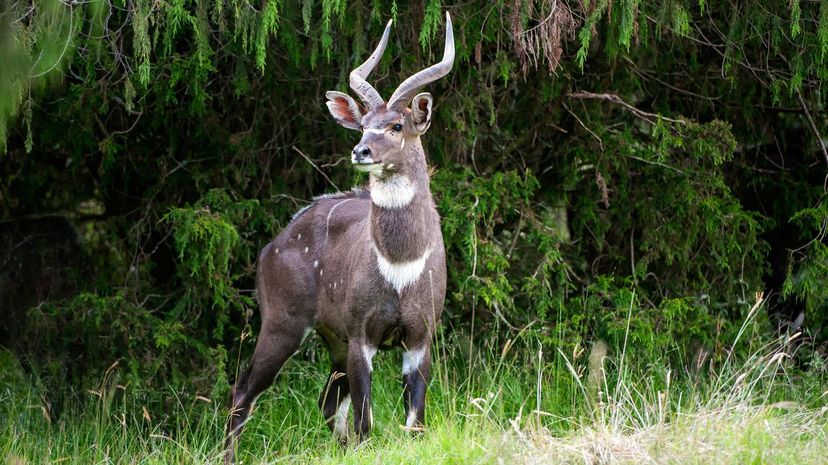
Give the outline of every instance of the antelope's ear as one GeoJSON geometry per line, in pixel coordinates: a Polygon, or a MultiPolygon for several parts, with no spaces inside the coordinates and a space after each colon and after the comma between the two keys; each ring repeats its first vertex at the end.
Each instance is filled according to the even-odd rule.
{"type": "Polygon", "coordinates": [[[430,126],[432,117],[433,98],[430,93],[420,93],[413,98],[411,106],[411,111],[408,116],[413,128],[421,135],[427,131],[430,126]]]}
{"type": "Polygon", "coordinates": [[[349,129],[360,130],[360,124],[363,117],[362,111],[354,99],[345,93],[334,91],[329,91],[325,93],[328,100],[326,104],[331,114],[338,124],[349,129]]]}

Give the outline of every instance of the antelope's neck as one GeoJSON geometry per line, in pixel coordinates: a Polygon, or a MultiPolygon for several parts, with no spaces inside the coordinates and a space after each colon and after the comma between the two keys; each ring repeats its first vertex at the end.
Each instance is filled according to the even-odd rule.
{"type": "Polygon", "coordinates": [[[392,264],[412,263],[425,260],[433,249],[439,233],[439,220],[429,186],[429,181],[424,154],[421,147],[407,159],[412,162],[398,173],[385,177],[372,176],[370,180],[372,203],[370,215],[370,224],[373,244],[379,256],[392,264]]]}

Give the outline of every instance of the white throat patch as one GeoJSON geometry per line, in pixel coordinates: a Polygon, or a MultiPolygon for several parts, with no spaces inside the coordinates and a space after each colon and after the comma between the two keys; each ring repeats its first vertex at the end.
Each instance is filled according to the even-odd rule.
{"type": "Polygon", "coordinates": [[[377,265],[380,273],[389,284],[400,294],[405,287],[417,281],[424,270],[425,264],[431,252],[430,248],[426,249],[422,256],[414,260],[400,263],[393,263],[383,256],[381,252],[372,243],[377,259],[377,265]]]}
{"type": "Polygon", "coordinates": [[[386,180],[379,180],[372,176],[370,182],[370,193],[373,203],[379,207],[392,209],[401,208],[409,204],[413,199],[416,193],[416,187],[407,176],[399,175],[395,175],[386,180]]]}

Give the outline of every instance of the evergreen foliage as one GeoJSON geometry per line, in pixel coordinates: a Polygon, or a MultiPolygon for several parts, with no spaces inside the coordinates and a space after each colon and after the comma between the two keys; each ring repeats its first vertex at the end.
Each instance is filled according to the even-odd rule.
{"type": "Polygon", "coordinates": [[[642,355],[668,353],[683,361],[707,352],[720,363],[729,351],[718,342],[733,334],[772,274],[772,250],[784,250],[785,296],[805,306],[807,330],[824,340],[828,271],[825,139],[828,68],[828,7],[825,2],[776,0],[750,2],[611,0],[524,0],[481,2],[354,0],[174,0],[4,1],[0,18],[0,190],[3,219],[61,211],[78,225],[96,276],[78,296],[50,301],[29,312],[30,330],[25,344],[47,382],[85,387],[116,360],[127,366],[134,382],[194,384],[203,388],[234,372],[240,355],[251,351],[251,328],[257,327],[253,283],[257,253],[313,195],[365,181],[346,162],[356,136],[331,123],[323,103],[324,90],[347,90],[347,73],[368,54],[389,17],[396,21],[386,55],[372,78],[385,96],[406,76],[436,60],[442,52],[443,11],[450,10],[456,26],[457,60],[453,73],[430,89],[437,102],[434,124],[423,140],[435,171],[432,185],[443,220],[450,274],[445,330],[468,336],[469,346],[497,348],[523,330],[568,353],[600,337],[616,342],[627,332],[642,355]]]}

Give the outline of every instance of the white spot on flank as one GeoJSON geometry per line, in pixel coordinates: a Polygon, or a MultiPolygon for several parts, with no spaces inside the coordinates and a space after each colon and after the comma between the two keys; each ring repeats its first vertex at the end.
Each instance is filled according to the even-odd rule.
{"type": "Polygon", "coordinates": [[[320,269],[319,273],[320,277],[323,275],[323,269],[320,269]]]}
{"type": "Polygon", "coordinates": [[[377,265],[381,274],[390,285],[396,290],[398,294],[407,286],[417,281],[422,273],[426,262],[431,252],[430,248],[426,250],[420,258],[407,262],[397,263],[393,263],[386,259],[378,249],[373,245],[377,260],[377,265]]]}
{"type": "Polygon", "coordinates": [[[333,288],[336,289],[337,284],[335,281],[333,284],[333,288]]]}
{"type": "Polygon", "coordinates": [[[420,348],[404,352],[403,355],[403,359],[402,374],[407,375],[419,369],[420,366],[424,358],[426,350],[426,347],[422,347],[420,348]]]}
{"type": "Polygon", "coordinates": [[[301,240],[301,235],[302,237],[301,232],[299,235],[298,233],[297,240],[301,240]]]}
{"type": "Polygon", "coordinates": [[[369,372],[373,372],[372,360],[378,349],[370,346],[366,344],[363,344],[362,349],[363,355],[365,359],[368,366],[369,372]]]}
{"type": "Polygon", "coordinates": [[[413,199],[416,193],[416,188],[407,176],[399,175],[395,175],[384,181],[372,176],[370,182],[370,193],[373,203],[379,207],[392,209],[401,208],[409,204],[413,199]]]}
{"type": "Polygon", "coordinates": [[[277,247],[275,250],[275,254],[278,254],[279,253],[279,249],[277,247]]]}
{"type": "Polygon", "coordinates": [[[309,251],[309,247],[306,246],[304,250],[304,253],[307,253],[309,251]]]}
{"type": "Polygon", "coordinates": [[[315,268],[317,268],[319,263],[318,260],[315,260],[313,266],[315,268]]]}
{"type": "Polygon", "coordinates": [[[417,418],[417,412],[416,408],[412,407],[411,407],[408,413],[406,421],[406,427],[408,428],[412,428],[416,426],[417,418]]]}
{"type": "Polygon", "coordinates": [[[334,436],[338,438],[347,438],[348,428],[347,429],[348,419],[348,414],[351,402],[351,397],[349,393],[340,403],[337,410],[334,426],[334,436]]]}

